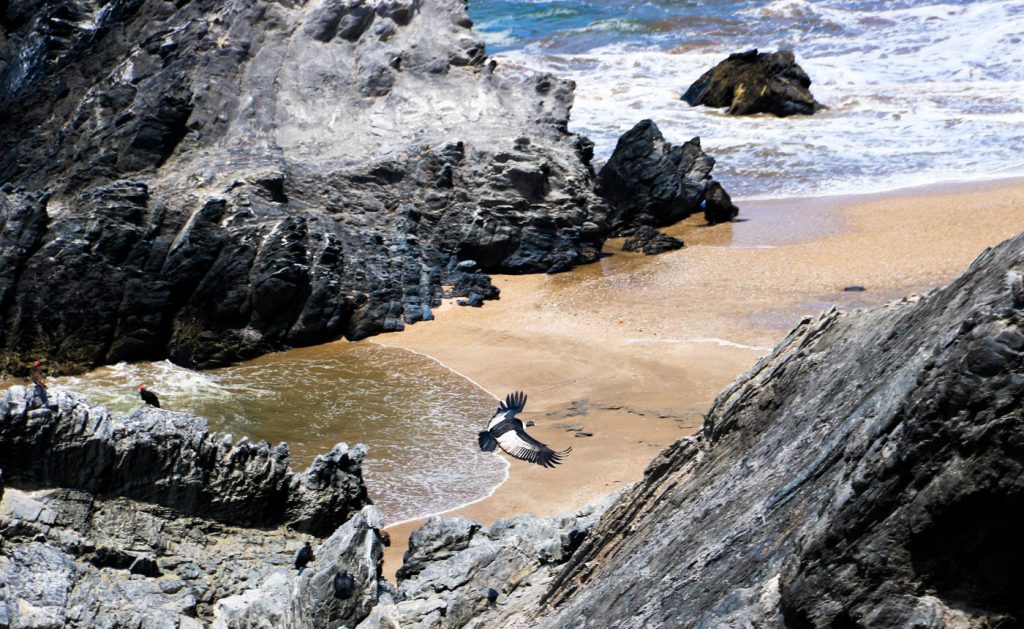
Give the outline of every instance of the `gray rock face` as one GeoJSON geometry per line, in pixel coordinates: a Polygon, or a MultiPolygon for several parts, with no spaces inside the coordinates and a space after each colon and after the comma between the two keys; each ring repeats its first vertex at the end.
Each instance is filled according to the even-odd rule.
{"type": "Polygon", "coordinates": [[[463,1],[319,0],[303,3],[256,1],[166,3],[160,0],[63,1],[10,6],[0,11],[0,58],[11,60],[0,72],[0,355],[8,372],[43,354],[56,374],[109,362],[164,358],[189,366],[214,366],[284,347],[374,335],[431,317],[447,284],[475,302],[498,296],[485,274],[561,271],[596,259],[607,232],[606,205],[592,191],[589,142],[566,131],[574,86],[549,76],[521,76],[487,64],[482,41],[472,32],[463,1]],[[475,280],[453,282],[457,264],[468,259],[480,265],[475,280]]]}
{"type": "Polygon", "coordinates": [[[577,512],[549,519],[522,516],[498,521],[489,528],[461,518],[449,519],[434,517],[413,534],[399,574],[397,591],[387,593],[361,627],[457,627],[534,626],[537,601],[549,585],[553,577],[583,541],[610,503],[610,499],[577,512]],[[498,593],[494,603],[488,599],[489,589],[498,593]]]}
{"type": "Polygon", "coordinates": [[[51,407],[35,408],[24,387],[10,387],[0,401],[0,459],[7,484],[25,487],[67,487],[105,496],[122,496],[245,527],[279,525],[325,537],[370,501],[360,474],[365,445],[350,449],[341,443],[328,453],[317,457],[308,470],[300,474],[290,471],[287,445],[271,448],[266,442],[252,443],[244,438],[233,444],[232,436],[209,433],[205,420],[182,413],[176,413],[145,406],[122,420],[113,417],[102,407],[93,407],[74,394],[58,391],[51,396],[51,407]]]}
{"type": "Polygon", "coordinates": [[[9,489],[0,506],[0,620],[5,627],[116,627],[133,626],[166,628],[233,627],[302,627],[353,626],[377,599],[380,547],[374,507],[366,507],[321,544],[313,540],[317,559],[300,575],[291,565],[296,551],[309,537],[284,527],[260,530],[237,528],[178,513],[159,506],[118,498],[102,500],[74,490],[42,490],[30,492],[9,489]],[[341,571],[358,575],[357,590],[347,605],[339,605],[337,597],[317,586],[317,576],[341,571]],[[133,569],[141,564],[151,566],[143,571],[133,569]]]}
{"type": "MultiPolygon", "coordinates": [[[[710,176],[715,160],[701,151],[699,137],[679,146],[667,142],[654,122],[650,120],[643,120],[621,136],[612,155],[598,174],[596,191],[611,205],[610,226],[614,235],[629,235],[644,226],[657,227],[667,226],[701,210],[701,203],[709,186],[716,185],[718,190],[725,191],[710,176]]],[[[730,209],[736,210],[729,200],[730,209]]]]}
{"type": "Polygon", "coordinates": [[[792,51],[783,50],[773,53],[759,53],[756,48],[745,52],[733,54],[697,79],[685,92],[682,99],[692,106],[728,107],[726,113],[732,115],[747,115],[759,113],[769,113],[782,117],[798,114],[811,115],[825,107],[813,97],[810,91],[811,79],[796,62],[792,51]]]}
{"type": "Polygon", "coordinates": [[[257,587],[219,601],[214,611],[212,627],[289,627],[293,628],[352,627],[367,617],[377,603],[380,588],[387,585],[381,581],[380,571],[383,552],[379,528],[382,524],[380,513],[368,506],[337,530],[315,550],[315,560],[301,573],[293,577],[286,571],[277,570],[263,579],[257,587]]]}
{"type": "Polygon", "coordinates": [[[1019,565],[1024,561],[1024,545],[1018,532],[1024,506],[1024,241],[1024,234],[982,255],[962,278],[926,296],[849,314],[832,311],[802,323],[775,350],[718,396],[697,439],[684,439],[662,453],[647,469],[644,480],[616,502],[543,598],[550,612],[538,626],[558,627],[881,626],[949,627],[1016,626],[1024,622],[1019,565]]]}

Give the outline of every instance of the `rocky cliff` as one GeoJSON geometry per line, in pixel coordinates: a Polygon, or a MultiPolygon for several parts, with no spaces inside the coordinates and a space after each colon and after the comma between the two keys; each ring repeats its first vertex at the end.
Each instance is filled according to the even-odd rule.
{"type": "Polygon", "coordinates": [[[595,260],[609,229],[607,204],[593,192],[590,142],[566,131],[573,83],[496,66],[488,59],[460,0],[312,0],[304,2],[253,1],[63,0],[4,3],[0,13],[0,371],[19,372],[26,360],[46,355],[54,372],[81,370],[101,363],[169,357],[183,366],[214,366],[281,348],[345,337],[359,339],[429,318],[445,291],[475,305],[499,295],[486,273],[555,272],[595,260]]]}
{"type": "Polygon", "coordinates": [[[679,441],[653,461],[641,482],[614,504],[544,597],[544,627],[747,626],[832,627],[877,626],[956,627],[1018,626],[1024,622],[1019,565],[1024,559],[1024,542],[1017,532],[1024,510],[1024,243],[1023,234],[980,256],[965,275],[942,290],[879,308],[843,314],[834,310],[803,322],[773,352],[718,396],[697,438],[679,441]]]}

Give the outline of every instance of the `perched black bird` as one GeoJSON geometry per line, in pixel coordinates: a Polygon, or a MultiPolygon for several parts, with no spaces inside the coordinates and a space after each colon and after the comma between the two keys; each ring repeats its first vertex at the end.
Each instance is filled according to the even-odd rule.
{"type": "Polygon", "coordinates": [[[526,396],[523,392],[514,392],[507,396],[491,419],[486,430],[479,433],[478,440],[481,450],[488,452],[494,451],[495,447],[499,446],[507,453],[514,457],[546,467],[553,467],[562,462],[562,458],[572,450],[572,448],[557,452],[525,433],[523,423],[514,416],[525,408],[526,396]]]}
{"type": "Polygon", "coordinates": [[[146,389],[145,385],[140,385],[138,388],[140,395],[142,399],[145,403],[160,409],[160,404],[157,395],[151,391],[146,389]]]}
{"type": "Polygon", "coordinates": [[[295,568],[301,573],[302,571],[309,562],[314,560],[314,555],[309,541],[307,541],[303,547],[297,553],[295,561],[295,568]]]}
{"type": "Polygon", "coordinates": [[[352,596],[355,589],[355,582],[353,577],[346,571],[342,571],[335,574],[333,581],[333,588],[335,596],[340,599],[346,599],[352,596]]]}
{"type": "Polygon", "coordinates": [[[484,588],[484,595],[488,602],[492,604],[496,602],[499,595],[498,591],[493,588],[484,588]]]}

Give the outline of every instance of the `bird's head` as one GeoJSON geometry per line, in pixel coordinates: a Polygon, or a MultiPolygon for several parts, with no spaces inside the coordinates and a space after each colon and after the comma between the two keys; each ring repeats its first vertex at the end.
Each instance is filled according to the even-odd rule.
{"type": "Polygon", "coordinates": [[[146,388],[146,386],[144,385],[139,385],[138,388],[139,391],[145,390],[146,388]]]}

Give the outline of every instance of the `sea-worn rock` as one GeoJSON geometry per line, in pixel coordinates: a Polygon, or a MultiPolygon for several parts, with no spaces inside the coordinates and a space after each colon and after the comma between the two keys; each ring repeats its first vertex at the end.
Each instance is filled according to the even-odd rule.
{"type": "MultiPolygon", "coordinates": [[[[650,120],[643,120],[621,136],[612,155],[598,174],[596,190],[611,206],[609,224],[613,235],[628,235],[642,226],[663,227],[701,211],[701,202],[710,186],[717,184],[710,175],[716,160],[701,150],[699,137],[677,146],[666,141],[656,124],[650,120]]],[[[716,190],[725,191],[718,184],[716,190]]]]}
{"type": "Polygon", "coordinates": [[[252,443],[244,438],[235,443],[231,436],[208,432],[205,419],[146,406],[123,418],[113,417],[105,408],[92,406],[78,395],[58,390],[51,395],[51,407],[38,407],[21,385],[9,388],[0,399],[0,459],[8,485],[28,487],[67,487],[105,496],[122,496],[168,507],[183,513],[245,526],[267,526],[283,524],[297,530],[325,537],[370,501],[360,475],[365,446],[351,448],[341,443],[325,455],[318,456],[307,470],[300,474],[290,470],[288,448],[284,443],[272,448],[266,442],[252,443]]]}
{"type": "Polygon", "coordinates": [[[498,296],[485,274],[562,271],[596,259],[607,233],[606,204],[592,192],[591,143],[566,131],[574,85],[547,75],[527,75],[490,64],[460,0],[321,0],[303,3],[242,0],[168,3],[161,0],[64,1],[7,7],[0,18],[0,58],[11,60],[0,71],[0,369],[17,373],[38,356],[47,356],[52,373],[75,371],[110,362],[170,358],[181,365],[207,367],[247,358],[278,348],[317,343],[344,336],[355,340],[431,318],[446,285],[473,304],[498,296]],[[477,262],[478,275],[470,281],[454,272],[465,259],[477,262]]]}
{"type": "Polygon", "coordinates": [[[740,53],[733,54],[705,73],[692,84],[681,98],[692,106],[727,107],[726,114],[741,115],[769,113],[782,117],[798,114],[812,114],[825,107],[815,100],[809,89],[812,80],[796,62],[792,51],[782,50],[772,53],[759,53],[757,48],[740,53]]]}
{"type": "Polygon", "coordinates": [[[623,243],[623,250],[641,252],[647,255],[654,255],[681,248],[685,245],[682,240],[668,235],[653,227],[645,225],[637,228],[632,233],[623,243]]]}
{"type": "Polygon", "coordinates": [[[962,278],[925,296],[848,314],[833,310],[803,321],[781,344],[717,397],[697,438],[682,440],[662,453],[648,468],[643,480],[621,497],[608,511],[544,596],[545,614],[535,627],[759,626],[828,627],[878,626],[955,627],[1017,626],[1024,622],[1020,565],[1024,558],[1024,543],[1017,531],[1024,507],[1024,233],[979,257],[962,278]]]}

